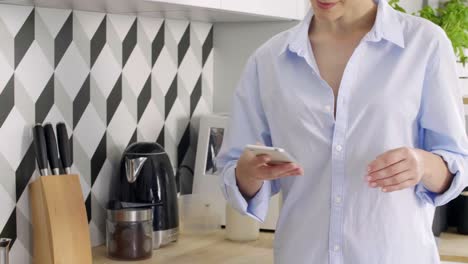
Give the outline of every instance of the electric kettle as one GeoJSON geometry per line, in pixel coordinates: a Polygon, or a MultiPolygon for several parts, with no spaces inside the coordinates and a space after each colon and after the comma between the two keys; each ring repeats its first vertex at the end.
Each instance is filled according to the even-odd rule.
{"type": "Polygon", "coordinates": [[[113,195],[121,202],[140,204],[147,204],[153,207],[153,248],[156,249],[172,242],[177,241],[179,232],[179,217],[178,210],[176,181],[170,159],[162,146],[156,143],[144,142],[138,142],[128,146],[123,155],[121,161],[120,175],[118,183],[117,194],[113,195]]]}

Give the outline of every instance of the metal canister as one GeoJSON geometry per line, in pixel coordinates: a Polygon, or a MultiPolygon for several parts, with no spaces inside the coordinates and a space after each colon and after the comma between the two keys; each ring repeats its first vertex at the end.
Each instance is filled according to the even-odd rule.
{"type": "Polygon", "coordinates": [[[0,264],[9,264],[9,255],[10,245],[12,240],[10,239],[4,238],[0,238],[0,264]]]}

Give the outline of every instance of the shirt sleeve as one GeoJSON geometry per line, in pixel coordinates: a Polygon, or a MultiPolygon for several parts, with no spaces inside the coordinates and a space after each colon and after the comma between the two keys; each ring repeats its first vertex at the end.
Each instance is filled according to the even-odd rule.
{"type": "Polygon", "coordinates": [[[236,90],[232,102],[232,106],[227,130],[224,136],[222,146],[218,155],[216,163],[220,174],[221,189],[226,199],[230,205],[244,215],[248,215],[261,222],[265,220],[268,210],[268,206],[270,197],[279,191],[277,180],[268,181],[264,181],[262,186],[255,196],[248,201],[244,198],[239,189],[236,182],[235,171],[238,160],[243,151],[244,147],[248,144],[255,144],[259,141],[268,146],[272,146],[270,132],[260,96],[257,68],[255,57],[253,56],[249,60],[236,90]]]}
{"type": "Polygon", "coordinates": [[[468,176],[466,170],[468,158],[468,142],[466,134],[465,119],[460,83],[458,79],[456,67],[456,58],[451,43],[444,33],[427,69],[422,96],[420,117],[419,121],[420,127],[420,136],[422,148],[435,154],[440,156],[445,162],[449,170],[454,176],[450,186],[448,190],[441,194],[434,193],[429,190],[420,182],[415,189],[416,193],[422,200],[434,205],[439,206],[443,205],[455,198],[468,186],[468,176]]]}

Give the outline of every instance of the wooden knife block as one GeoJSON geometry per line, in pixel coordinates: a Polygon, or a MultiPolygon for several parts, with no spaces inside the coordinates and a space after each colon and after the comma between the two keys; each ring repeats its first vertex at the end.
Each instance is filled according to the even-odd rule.
{"type": "Polygon", "coordinates": [[[33,264],[92,264],[92,258],[90,237],[86,211],[80,183],[78,175],[60,175],[56,176],[44,176],[40,177],[30,185],[30,201],[33,230],[33,264]]]}

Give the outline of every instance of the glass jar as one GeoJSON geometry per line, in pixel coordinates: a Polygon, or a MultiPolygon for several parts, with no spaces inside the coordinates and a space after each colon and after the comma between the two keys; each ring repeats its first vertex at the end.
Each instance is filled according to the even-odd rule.
{"type": "Polygon", "coordinates": [[[110,258],[121,260],[140,260],[147,259],[152,257],[153,238],[152,236],[153,232],[152,221],[153,210],[149,208],[140,209],[142,208],[132,208],[130,209],[107,210],[106,238],[107,254],[110,258]]]}

